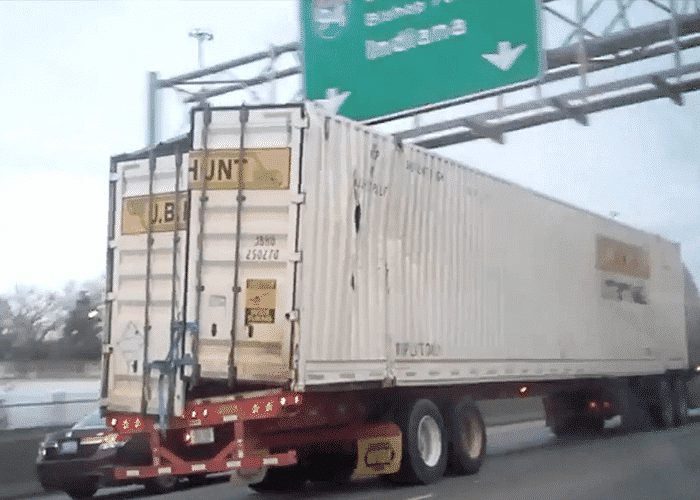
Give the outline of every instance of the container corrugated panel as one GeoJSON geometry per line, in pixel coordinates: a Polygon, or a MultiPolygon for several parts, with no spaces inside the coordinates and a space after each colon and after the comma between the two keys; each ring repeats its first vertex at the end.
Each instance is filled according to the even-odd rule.
{"type": "Polygon", "coordinates": [[[303,189],[307,196],[302,212],[300,247],[304,256],[299,277],[301,342],[299,386],[352,382],[393,380],[400,385],[564,378],[653,373],[687,366],[680,253],[677,244],[548,198],[408,144],[403,146],[356,123],[310,110],[309,127],[304,136],[303,189]]]}

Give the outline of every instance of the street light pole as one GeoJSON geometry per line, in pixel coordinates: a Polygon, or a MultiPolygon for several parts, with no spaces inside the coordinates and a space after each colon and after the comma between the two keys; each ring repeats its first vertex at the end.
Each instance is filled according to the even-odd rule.
{"type": "Polygon", "coordinates": [[[189,36],[197,40],[198,48],[198,65],[199,69],[204,68],[204,59],[203,46],[204,42],[213,40],[213,33],[208,30],[200,28],[196,28],[189,32],[189,36]]]}
{"type": "Polygon", "coordinates": [[[157,72],[148,72],[147,77],[147,113],[146,138],[147,146],[151,147],[155,145],[159,139],[159,103],[158,99],[159,81],[157,72]]]}

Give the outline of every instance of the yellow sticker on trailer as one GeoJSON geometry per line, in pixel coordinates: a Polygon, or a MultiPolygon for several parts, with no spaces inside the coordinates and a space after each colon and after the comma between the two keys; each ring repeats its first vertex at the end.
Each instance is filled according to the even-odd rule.
{"type": "Polygon", "coordinates": [[[122,198],[122,210],[121,231],[122,235],[131,235],[147,233],[149,229],[149,216],[150,216],[152,232],[163,232],[174,231],[176,226],[175,218],[178,219],[177,229],[182,230],[186,229],[188,206],[186,193],[179,193],[180,208],[176,211],[176,192],[155,195],[151,197],[152,204],[149,210],[149,195],[122,198]]]}
{"type": "Polygon", "coordinates": [[[642,247],[630,244],[610,238],[598,235],[597,240],[597,263],[596,267],[600,270],[627,276],[645,279],[649,279],[650,273],[649,252],[642,247]]]}
{"type": "MultiPolygon", "coordinates": [[[[244,150],[243,159],[243,167],[240,173],[242,180],[242,188],[253,190],[286,190],[290,186],[291,148],[249,148],[244,150]]],[[[239,176],[240,150],[236,149],[217,149],[205,151],[201,150],[189,152],[189,188],[194,189],[203,189],[206,179],[206,188],[214,190],[237,189],[239,176]]]]}
{"type": "Polygon", "coordinates": [[[245,320],[245,324],[262,323],[274,323],[275,319],[276,299],[276,280],[266,279],[248,279],[246,282],[246,297],[245,320]]]}

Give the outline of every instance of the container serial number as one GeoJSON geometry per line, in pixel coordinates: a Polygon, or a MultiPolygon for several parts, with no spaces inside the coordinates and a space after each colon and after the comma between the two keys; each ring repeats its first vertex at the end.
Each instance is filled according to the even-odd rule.
{"type": "Polygon", "coordinates": [[[268,249],[254,248],[247,251],[245,259],[249,261],[275,261],[279,259],[279,250],[275,249],[268,249]]]}

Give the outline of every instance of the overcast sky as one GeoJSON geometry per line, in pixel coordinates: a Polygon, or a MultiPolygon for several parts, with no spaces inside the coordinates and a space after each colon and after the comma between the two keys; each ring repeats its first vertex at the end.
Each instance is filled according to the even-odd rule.
{"type": "MultiPolygon", "coordinates": [[[[214,63],[298,39],[297,6],[293,0],[215,1],[211,2],[0,2],[0,94],[3,98],[0,147],[0,293],[10,291],[17,283],[57,289],[66,281],[94,278],[104,271],[107,176],[109,156],[144,146],[145,73],[153,69],[168,77],[196,67],[196,45],[186,34],[199,25],[211,29],[216,37],[206,48],[206,62],[214,63]]],[[[694,275],[700,278],[700,94],[687,95],[683,109],[662,100],[594,115],[588,128],[569,121],[509,134],[504,147],[483,140],[443,150],[445,154],[489,172],[605,215],[616,210],[620,220],[681,242],[685,259],[694,275]]],[[[165,135],[183,131],[186,115],[174,96],[167,95],[165,135]]],[[[277,90],[282,101],[293,96],[297,82],[290,82],[277,90]]]]}

